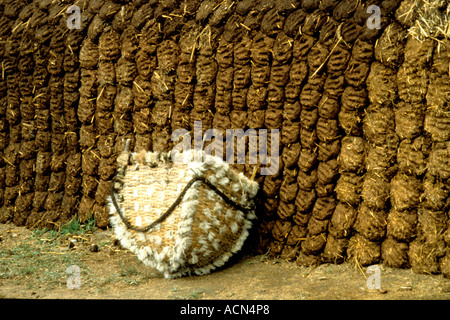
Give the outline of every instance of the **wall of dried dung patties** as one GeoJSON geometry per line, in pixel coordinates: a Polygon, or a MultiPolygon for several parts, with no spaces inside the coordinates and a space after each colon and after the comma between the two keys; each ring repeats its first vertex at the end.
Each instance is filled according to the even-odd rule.
{"type": "MultiPolygon", "coordinates": [[[[383,262],[392,267],[411,267],[417,272],[450,274],[448,198],[450,167],[449,64],[450,42],[444,35],[417,40],[410,30],[415,25],[414,6],[422,1],[294,1],[155,1],[77,1],[81,11],[81,29],[67,29],[66,1],[22,1],[6,0],[0,3],[1,73],[0,84],[0,221],[35,227],[57,227],[77,215],[82,221],[93,215],[101,228],[108,225],[106,199],[116,167],[115,160],[124,147],[124,138],[131,138],[133,150],[168,150],[172,147],[171,132],[182,127],[192,131],[195,121],[202,120],[202,129],[217,128],[224,133],[228,128],[280,129],[280,170],[274,175],[256,177],[261,185],[257,229],[260,250],[306,265],[324,262],[340,263],[346,259],[365,265],[383,262]],[[381,9],[381,29],[368,29],[366,8],[373,3],[381,9]]],[[[236,169],[251,175],[255,165],[235,165],[236,169]]],[[[444,2],[439,12],[446,14],[444,2]]]]}

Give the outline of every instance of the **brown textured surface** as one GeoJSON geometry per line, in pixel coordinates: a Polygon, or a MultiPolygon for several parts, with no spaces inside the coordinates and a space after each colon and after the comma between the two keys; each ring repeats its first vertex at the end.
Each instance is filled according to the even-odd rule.
{"type": "MultiPolygon", "coordinates": [[[[448,242],[444,241],[448,226],[450,161],[449,126],[449,41],[445,38],[418,40],[406,34],[415,21],[403,14],[413,1],[370,1],[382,9],[382,28],[370,30],[366,26],[368,2],[364,1],[181,1],[79,1],[83,19],[81,30],[66,30],[66,4],[61,1],[6,0],[0,6],[0,56],[2,63],[0,82],[0,222],[9,221],[25,226],[57,227],[77,215],[82,221],[93,215],[101,228],[109,224],[104,198],[115,169],[115,157],[123,150],[124,139],[131,138],[133,150],[168,150],[172,147],[171,132],[177,128],[193,129],[194,120],[202,120],[203,131],[214,126],[223,132],[230,128],[280,129],[280,170],[275,176],[257,177],[261,187],[257,248],[304,265],[328,261],[340,263],[348,257],[360,264],[386,263],[396,267],[411,267],[417,272],[449,274],[448,242]]],[[[249,166],[235,165],[249,176],[253,171],[249,166]]]]}

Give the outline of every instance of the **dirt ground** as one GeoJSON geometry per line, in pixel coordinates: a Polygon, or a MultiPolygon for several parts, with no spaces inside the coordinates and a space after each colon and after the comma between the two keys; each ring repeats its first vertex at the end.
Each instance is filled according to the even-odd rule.
{"type": "Polygon", "coordinates": [[[169,280],[164,278],[156,270],[146,267],[131,253],[121,248],[114,239],[111,230],[100,230],[79,228],[71,232],[61,232],[37,230],[33,231],[10,224],[0,224],[0,298],[53,299],[224,299],[261,299],[305,300],[328,299],[431,299],[435,300],[450,299],[450,280],[440,275],[418,275],[409,270],[392,269],[380,265],[381,290],[368,289],[366,269],[347,263],[339,265],[325,264],[315,268],[309,267],[300,267],[295,264],[276,259],[270,259],[263,255],[241,255],[222,268],[209,275],[187,277],[169,280]],[[71,270],[80,271],[79,275],[75,273],[66,273],[71,270]]]}

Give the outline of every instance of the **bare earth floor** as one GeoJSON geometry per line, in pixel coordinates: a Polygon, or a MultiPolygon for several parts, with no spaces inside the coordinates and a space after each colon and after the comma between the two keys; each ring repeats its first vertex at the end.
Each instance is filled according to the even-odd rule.
{"type": "Polygon", "coordinates": [[[244,255],[234,260],[223,268],[205,276],[195,276],[169,280],[164,278],[156,271],[143,265],[133,254],[120,248],[114,239],[110,230],[95,230],[64,235],[53,232],[32,231],[9,224],[0,224],[0,298],[55,299],[256,299],[310,300],[321,299],[450,299],[450,280],[440,275],[423,275],[415,274],[410,270],[393,269],[381,266],[381,290],[368,289],[366,269],[347,263],[339,265],[325,264],[315,268],[309,267],[300,267],[293,263],[275,259],[270,259],[263,255],[254,256],[244,255]],[[78,266],[67,270],[72,265],[78,266]]]}

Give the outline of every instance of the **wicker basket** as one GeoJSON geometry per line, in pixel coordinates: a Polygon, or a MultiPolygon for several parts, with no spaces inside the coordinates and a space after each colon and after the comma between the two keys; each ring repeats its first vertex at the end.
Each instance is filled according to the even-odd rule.
{"type": "Polygon", "coordinates": [[[199,150],[192,150],[179,155],[181,161],[172,161],[170,154],[151,152],[132,153],[124,152],[118,158],[118,172],[113,183],[113,189],[109,201],[111,225],[122,246],[132,251],[144,264],[155,268],[164,274],[167,279],[193,274],[206,274],[217,267],[222,266],[235,253],[239,251],[248,235],[248,231],[251,226],[250,220],[255,218],[253,200],[258,190],[258,183],[234,171],[220,158],[208,155],[199,150]]]}

